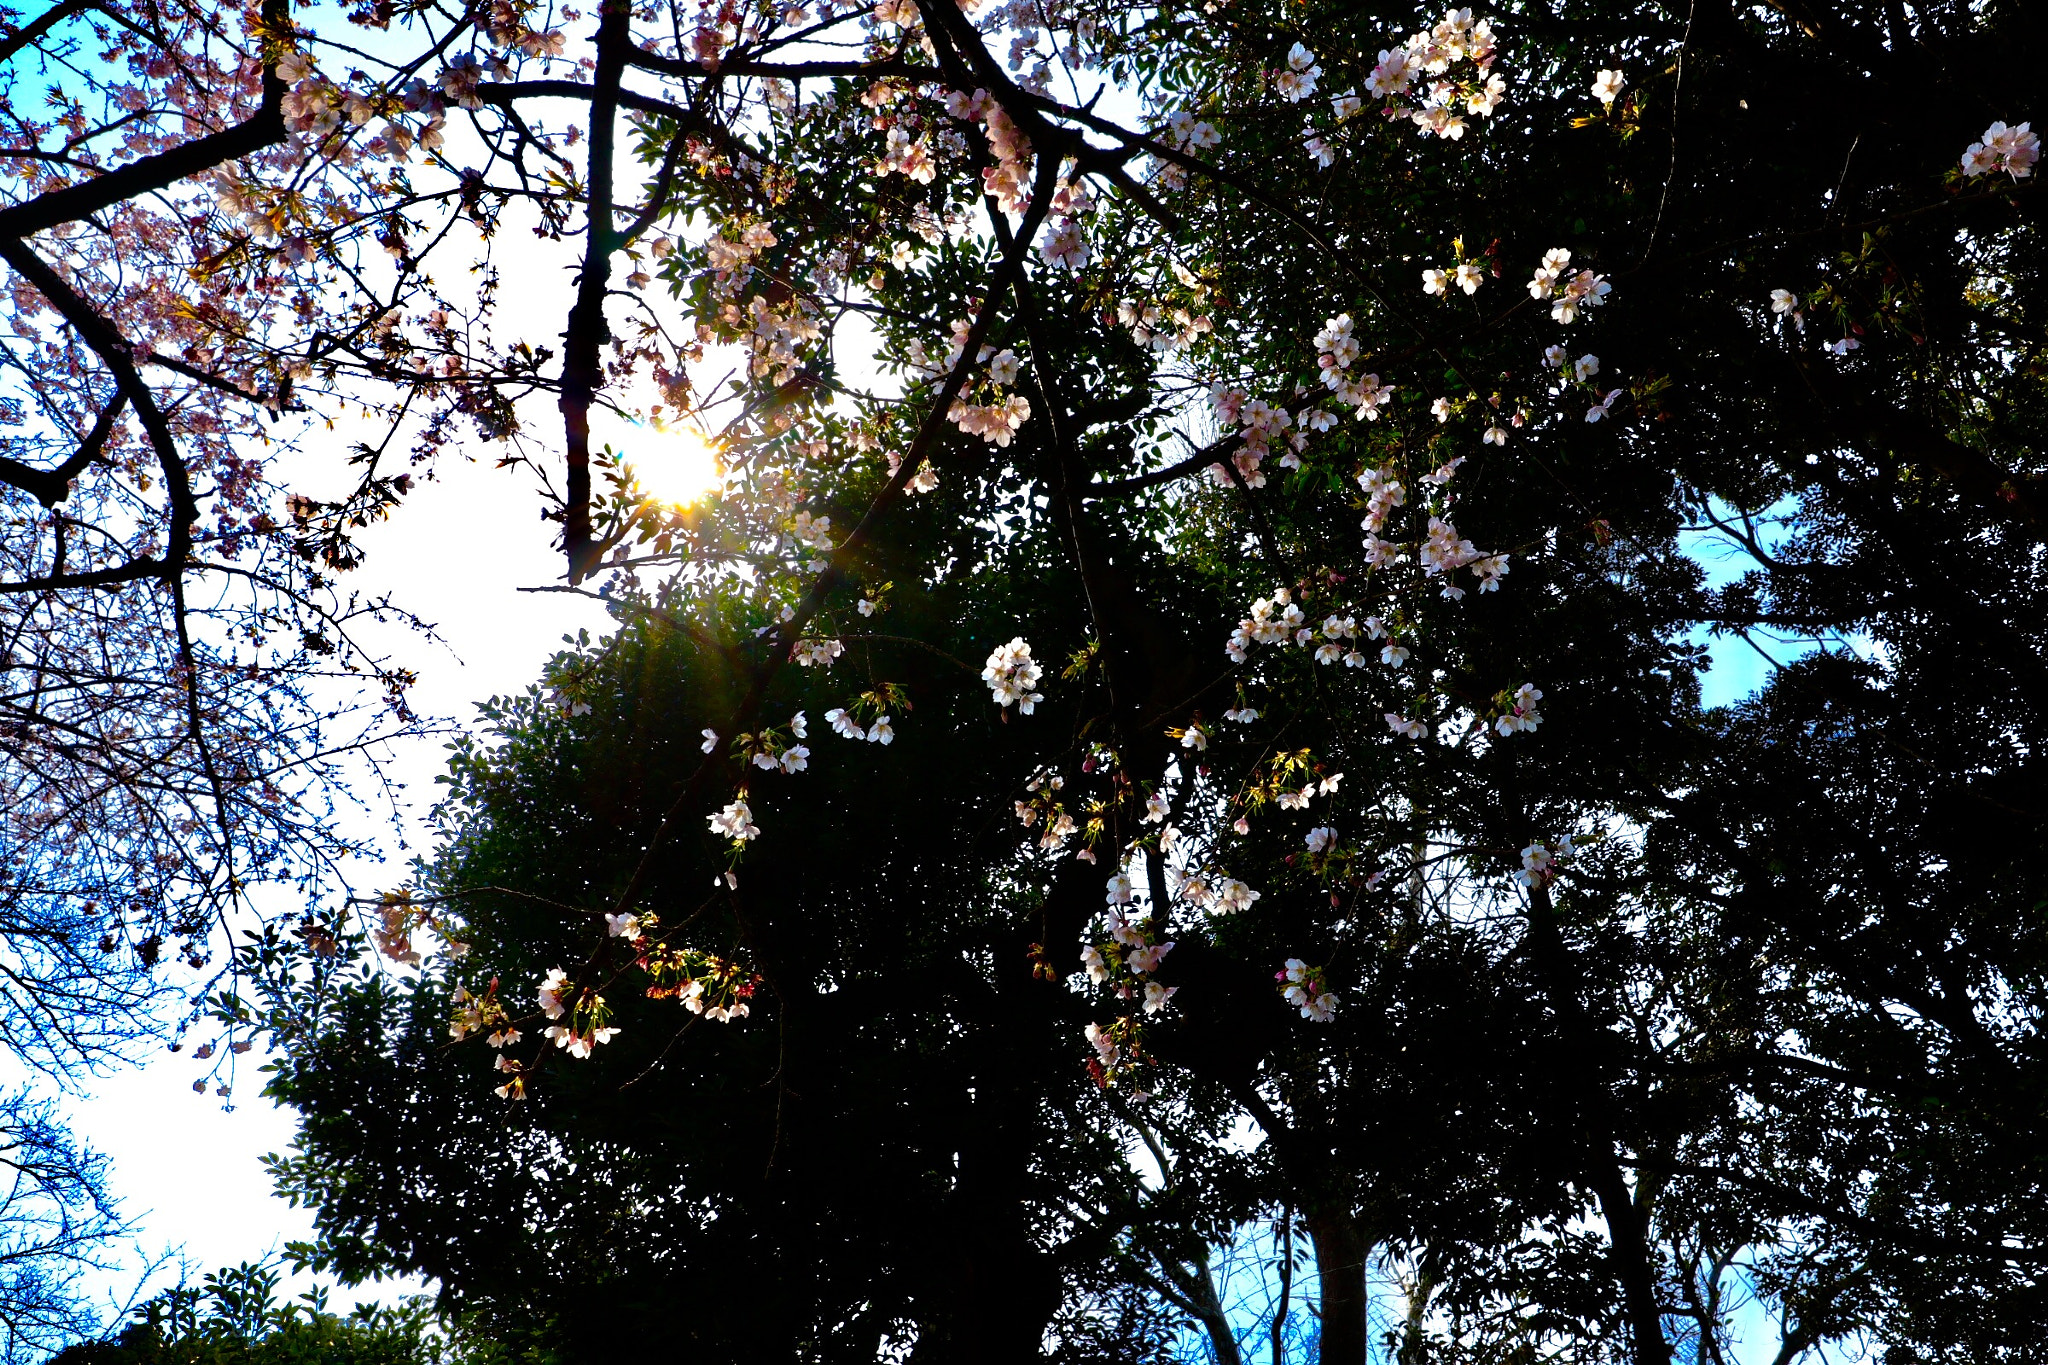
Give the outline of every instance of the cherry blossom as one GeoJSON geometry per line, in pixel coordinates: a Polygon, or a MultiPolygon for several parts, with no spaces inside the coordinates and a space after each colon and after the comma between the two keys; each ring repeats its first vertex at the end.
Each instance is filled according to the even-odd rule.
{"type": "Polygon", "coordinates": [[[1543,718],[1536,708],[1545,693],[1531,684],[1524,683],[1512,694],[1503,694],[1497,701],[1501,711],[1494,726],[1502,736],[1535,730],[1542,722],[1543,718]]]}
{"type": "Polygon", "coordinates": [[[1338,997],[1325,988],[1321,969],[1313,968],[1300,958],[1289,958],[1275,977],[1284,1000],[1290,1005],[1297,1007],[1302,1018],[1325,1024],[1333,1019],[1338,1005],[1338,997]]]}
{"type": "Polygon", "coordinates": [[[1126,956],[1125,964],[1130,971],[1141,974],[1156,972],[1167,954],[1176,946],[1174,942],[1168,941],[1163,943],[1139,945],[1130,949],[1126,956]]]}
{"type": "Polygon", "coordinates": [[[821,667],[828,666],[846,652],[842,641],[835,639],[812,639],[796,640],[791,647],[791,659],[802,667],[821,667]]]}
{"type": "Polygon", "coordinates": [[[1296,42],[1288,54],[1287,67],[1275,75],[1274,86],[1288,101],[1299,102],[1315,93],[1321,71],[1314,54],[1301,43],[1296,42]]]}
{"type": "Polygon", "coordinates": [[[2005,170],[2016,180],[2029,177],[2039,156],[2039,139],[2027,122],[2011,127],[2001,121],[1992,123],[1980,139],[1967,148],[1961,159],[1962,172],[1966,178],[1973,178],[1998,170],[2005,170]]]}
{"type": "Polygon", "coordinates": [[[1547,252],[1528,286],[1533,299],[1552,301],[1552,318],[1566,324],[1575,321],[1580,310],[1602,306],[1612,287],[1602,276],[1584,268],[1575,274],[1568,274],[1572,253],[1559,247],[1547,252]]]}
{"type": "Polygon", "coordinates": [[[548,1019],[560,1019],[566,1007],[562,1004],[562,997],[570,982],[565,971],[559,968],[549,970],[537,991],[537,999],[540,1007],[548,1019]]]}
{"type": "Polygon", "coordinates": [[[712,832],[731,839],[735,844],[742,844],[757,837],[761,831],[752,822],[751,811],[743,795],[726,805],[722,810],[707,818],[712,832]]]}
{"type": "Polygon", "coordinates": [[[1029,715],[1044,698],[1035,688],[1042,676],[1042,668],[1032,659],[1030,647],[1020,636],[990,652],[981,674],[998,706],[1006,708],[1015,703],[1021,714],[1029,715]]]}
{"type": "Polygon", "coordinates": [[[1214,903],[1219,912],[1232,913],[1248,910],[1263,895],[1238,879],[1225,877],[1217,882],[1214,894],[1214,903]]]}

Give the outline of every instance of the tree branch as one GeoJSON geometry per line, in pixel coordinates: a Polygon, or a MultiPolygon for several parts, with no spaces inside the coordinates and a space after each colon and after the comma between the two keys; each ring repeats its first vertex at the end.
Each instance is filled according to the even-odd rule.
{"type": "Polygon", "coordinates": [[[0,480],[30,493],[46,508],[54,507],[68,496],[70,482],[97,459],[111,435],[128,401],[126,391],[117,389],[113,401],[104,409],[93,427],[70,458],[53,470],[41,470],[0,455],[0,480]]]}
{"type": "Polygon", "coordinates": [[[594,569],[603,549],[593,540],[591,516],[590,408],[604,381],[601,347],[608,335],[604,307],[616,234],[613,222],[613,166],[621,82],[631,46],[631,10],[627,0],[603,0],[596,38],[597,56],[590,93],[591,113],[586,191],[588,196],[586,248],[576,298],[567,319],[559,407],[564,419],[567,470],[563,517],[563,542],[569,582],[578,583],[594,569]]]}
{"type": "Polygon", "coordinates": [[[22,49],[36,42],[62,21],[91,7],[89,0],[64,0],[9,37],[0,40],[0,65],[5,65],[22,49]]]}
{"type": "MultiPolygon", "coordinates": [[[[63,223],[81,220],[107,207],[137,197],[283,141],[286,131],[280,110],[285,87],[272,62],[265,65],[262,78],[262,98],[257,112],[245,121],[170,150],[131,162],[107,173],[0,210],[0,237],[24,238],[63,223]]],[[[263,15],[264,28],[274,33],[284,33],[289,27],[289,0],[264,0],[263,15]]]]}
{"type": "Polygon", "coordinates": [[[1080,497],[1090,500],[1121,497],[1152,487],[1176,481],[1224,459],[1238,442],[1238,435],[1230,434],[1217,440],[1172,465],[1146,474],[1115,481],[1085,484],[1079,489],[1080,497]]]}
{"type": "Polygon", "coordinates": [[[698,116],[687,107],[614,85],[610,92],[601,92],[599,83],[604,77],[604,69],[601,63],[597,77],[589,84],[563,79],[549,79],[502,83],[484,82],[475,87],[479,102],[496,106],[508,106],[527,98],[563,98],[593,103],[604,102],[614,108],[623,107],[643,112],[694,121],[698,116]]]}

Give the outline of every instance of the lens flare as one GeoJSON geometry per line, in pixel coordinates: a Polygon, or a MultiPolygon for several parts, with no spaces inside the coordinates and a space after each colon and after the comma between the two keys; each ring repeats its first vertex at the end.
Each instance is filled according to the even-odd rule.
{"type": "Polygon", "coordinates": [[[670,428],[652,450],[644,450],[632,466],[633,475],[640,488],[658,501],[676,505],[687,505],[700,501],[722,485],[723,471],[717,451],[699,431],[687,428],[670,428]]]}

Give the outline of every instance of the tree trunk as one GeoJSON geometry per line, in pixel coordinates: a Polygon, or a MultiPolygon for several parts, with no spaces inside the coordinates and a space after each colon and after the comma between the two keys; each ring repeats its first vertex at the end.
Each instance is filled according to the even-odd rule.
{"type": "Polygon", "coordinates": [[[1608,1115],[1612,1100],[1605,1078],[1586,1064],[1597,1065],[1602,1042],[1589,1022],[1577,989],[1577,972],[1555,920],[1553,904],[1546,888],[1540,883],[1530,889],[1528,920],[1533,951],[1565,1037],[1575,1035],[1584,1059],[1559,1054],[1560,1072],[1582,1090],[1577,1138],[1585,1159],[1585,1177],[1596,1193],[1609,1234],[1611,1267],[1623,1291],[1624,1318],[1628,1321],[1634,1365],[1668,1365],[1672,1351],[1663,1331],[1657,1292],[1655,1257],[1647,1213],[1636,1205],[1619,1161],[1608,1115]]]}
{"type": "Polygon", "coordinates": [[[1270,1327],[1271,1349],[1271,1365],[1285,1365],[1284,1332],[1291,1309],[1291,1298],[1293,1263],[1293,1213],[1291,1209],[1283,1209],[1279,1232],[1279,1266],[1280,1292],[1270,1327]]]}
{"type": "Polygon", "coordinates": [[[1368,1365],[1369,1341],[1365,1268],[1371,1246],[1354,1218],[1347,1212],[1306,1211],[1304,1217],[1316,1256],[1320,1287],[1320,1349],[1318,1359],[1322,1365],[1368,1365]]]}
{"type": "Polygon", "coordinates": [[[1232,1323],[1216,1289],[1206,1250],[1197,1250],[1192,1266],[1182,1265],[1169,1259],[1162,1262],[1162,1268],[1191,1305],[1209,1336],[1216,1365],[1243,1365],[1232,1323]]]}

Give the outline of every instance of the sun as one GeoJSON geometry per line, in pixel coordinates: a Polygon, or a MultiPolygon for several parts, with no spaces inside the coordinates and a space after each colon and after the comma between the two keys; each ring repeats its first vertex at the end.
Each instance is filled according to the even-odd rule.
{"type": "Polygon", "coordinates": [[[634,478],[645,492],[660,502],[682,505],[698,502],[721,486],[724,473],[718,452],[702,433],[693,428],[673,427],[664,430],[651,448],[644,448],[632,467],[634,478]]]}

